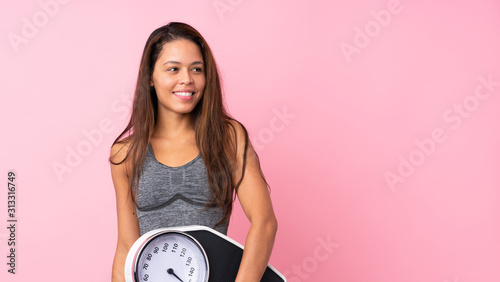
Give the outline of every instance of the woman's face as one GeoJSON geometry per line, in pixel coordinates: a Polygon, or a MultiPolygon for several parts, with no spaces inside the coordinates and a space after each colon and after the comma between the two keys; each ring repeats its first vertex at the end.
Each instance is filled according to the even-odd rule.
{"type": "Polygon", "coordinates": [[[203,59],[200,49],[196,44],[188,40],[180,39],[164,44],[162,51],[155,64],[151,80],[149,85],[154,85],[158,99],[158,108],[159,114],[167,113],[186,114],[190,113],[195,107],[202,97],[205,85],[205,71],[203,59]]]}

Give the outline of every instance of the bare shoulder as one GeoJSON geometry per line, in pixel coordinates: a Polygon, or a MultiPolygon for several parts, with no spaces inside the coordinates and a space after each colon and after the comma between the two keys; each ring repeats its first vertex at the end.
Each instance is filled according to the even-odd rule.
{"type": "Polygon", "coordinates": [[[231,139],[231,143],[236,147],[237,162],[241,165],[243,161],[244,153],[246,153],[246,157],[247,161],[251,161],[250,159],[255,158],[255,152],[251,143],[248,132],[242,124],[238,121],[234,120],[229,120],[229,135],[231,139]],[[244,150],[246,146],[246,151],[244,150]]]}
{"type": "Polygon", "coordinates": [[[229,120],[229,135],[231,139],[232,144],[236,147],[236,162],[233,173],[234,173],[235,181],[239,180],[243,175],[243,171],[245,171],[245,175],[249,175],[249,178],[253,173],[255,177],[256,175],[261,175],[253,172],[260,172],[260,163],[257,155],[253,148],[247,132],[244,126],[239,122],[235,120],[229,120]]]}
{"type": "Polygon", "coordinates": [[[127,158],[127,155],[130,148],[131,142],[128,140],[116,142],[113,146],[112,145],[109,159],[111,168],[111,171],[113,179],[129,179],[129,174],[132,170],[132,162],[130,158],[127,158]]]}
{"type": "Polygon", "coordinates": [[[229,124],[228,128],[229,132],[229,135],[233,144],[237,144],[238,149],[239,151],[240,147],[244,147],[245,146],[245,142],[248,137],[248,133],[244,127],[239,121],[235,120],[229,120],[229,124]]]}
{"type": "Polygon", "coordinates": [[[114,163],[119,163],[123,161],[126,157],[131,143],[129,140],[123,140],[114,144],[111,148],[110,156],[110,160],[114,163]]]}

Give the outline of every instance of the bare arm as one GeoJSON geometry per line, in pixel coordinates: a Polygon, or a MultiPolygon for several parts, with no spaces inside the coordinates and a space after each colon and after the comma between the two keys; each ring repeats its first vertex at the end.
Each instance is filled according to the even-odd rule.
{"type": "MultiPolygon", "coordinates": [[[[244,211],[251,224],[249,231],[247,235],[242,259],[236,280],[236,282],[251,281],[260,281],[269,261],[274,243],[275,237],[277,230],[277,221],[273,209],[272,204],[267,186],[260,173],[260,165],[254,150],[249,142],[246,154],[247,154],[246,164],[244,177],[237,191],[237,196],[244,211]]],[[[244,149],[244,135],[243,130],[239,124],[233,123],[237,133],[238,155],[237,161],[239,165],[235,174],[235,182],[240,180],[244,149]]]]}
{"type": "MultiPolygon", "coordinates": [[[[125,282],[124,271],[124,267],[127,254],[133,244],[140,236],[139,227],[134,203],[131,198],[126,166],[130,166],[128,160],[119,165],[115,165],[111,164],[111,173],[116,195],[116,201],[118,228],[118,236],[117,245],[112,268],[112,282],[125,282]]],[[[111,152],[112,160],[116,162],[123,159],[126,153],[126,151],[122,144],[115,144],[112,148],[111,152]]]]}

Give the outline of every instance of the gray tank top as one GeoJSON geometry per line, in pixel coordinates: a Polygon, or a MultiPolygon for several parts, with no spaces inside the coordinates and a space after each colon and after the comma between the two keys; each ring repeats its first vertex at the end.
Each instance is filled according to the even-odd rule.
{"type": "Polygon", "coordinates": [[[136,200],[136,207],[140,230],[141,235],[147,232],[158,228],[193,225],[203,225],[214,229],[224,234],[227,234],[228,222],[222,224],[217,227],[214,226],[222,219],[223,211],[219,207],[209,208],[207,210],[206,205],[210,198],[207,173],[203,159],[200,154],[194,159],[182,166],[178,167],[171,167],[163,164],[157,161],[153,153],[151,146],[149,144],[139,179],[138,192],[136,200]]]}

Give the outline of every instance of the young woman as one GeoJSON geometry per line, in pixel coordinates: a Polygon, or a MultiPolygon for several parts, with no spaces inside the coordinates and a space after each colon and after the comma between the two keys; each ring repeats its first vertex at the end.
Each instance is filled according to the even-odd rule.
{"type": "Polygon", "coordinates": [[[209,46],[202,36],[192,27],[183,23],[173,22],[155,30],[147,40],[142,56],[130,121],[125,129],[114,142],[110,153],[111,172],[116,194],[118,225],[118,241],[113,264],[112,281],[124,281],[124,264],[129,249],[140,235],[157,228],[177,226],[204,225],[226,234],[232,209],[233,200],[236,194],[251,225],[245,243],[245,248],[236,281],[260,281],[270,257],[277,229],[277,223],[268,191],[268,185],[261,171],[259,159],[250,142],[245,127],[226,113],[217,67],[209,46]]]}

